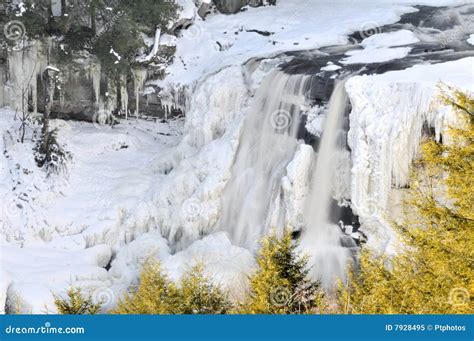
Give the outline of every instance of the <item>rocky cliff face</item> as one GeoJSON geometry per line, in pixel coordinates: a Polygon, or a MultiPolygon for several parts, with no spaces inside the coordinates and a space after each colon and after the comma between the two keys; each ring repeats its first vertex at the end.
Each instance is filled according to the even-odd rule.
{"type": "Polygon", "coordinates": [[[231,14],[239,12],[243,7],[248,5],[253,7],[257,7],[262,6],[267,4],[270,5],[275,5],[277,0],[214,0],[214,3],[220,12],[226,14],[231,14]]]}

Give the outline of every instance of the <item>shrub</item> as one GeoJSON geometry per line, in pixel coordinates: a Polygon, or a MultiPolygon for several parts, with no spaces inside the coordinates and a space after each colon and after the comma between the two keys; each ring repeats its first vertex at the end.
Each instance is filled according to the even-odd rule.
{"type": "Polygon", "coordinates": [[[129,294],[119,303],[115,313],[120,314],[220,314],[225,313],[230,310],[231,305],[226,293],[218,286],[212,283],[210,279],[204,275],[203,268],[200,264],[184,273],[179,285],[170,280],[161,268],[160,264],[154,261],[150,261],[145,264],[141,273],[139,286],[135,291],[129,294]]]}
{"type": "Polygon", "coordinates": [[[296,241],[294,242],[290,231],[286,231],[281,239],[274,232],[262,241],[262,245],[257,258],[258,269],[250,279],[250,291],[248,299],[241,307],[241,312],[255,314],[295,314],[315,312],[321,307],[323,295],[318,282],[312,281],[309,277],[309,269],[307,265],[307,258],[298,254],[296,241]]]}
{"type": "Polygon", "coordinates": [[[57,309],[60,314],[96,314],[100,311],[101,307],[101,303],[94,303],[91,297],[84,297],[80,288],[70,288],[67,292],[67,298],[63,298],[54,294],[54,302],[57,309]]]}

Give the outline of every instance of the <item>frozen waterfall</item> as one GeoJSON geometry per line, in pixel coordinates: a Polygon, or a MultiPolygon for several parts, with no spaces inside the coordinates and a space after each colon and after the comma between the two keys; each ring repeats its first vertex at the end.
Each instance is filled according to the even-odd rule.
{"type": "Polygon", "coordinates": [[[305,209],[305,228],[301,237],[301,245],[302,251],[310,256],[310,263],[312,267],[312,274],[314,278],[321,280],[323,286],[328,287],[334,285],[336,278],[344,278],[346,263],[350,254],[349,249],[341,245],[342,232],[339,227],[329,222],[330,207],[333,199],[334,175],[337,171],[336,166],[336,159],[342,146],[338,145],[338,139],[342,132],[344,115],[348,100],[345,88],[345,81],[337,82],[330,99],[322,137],[317,156],[305,209]]]}
{"type": "MultiPolygon", "coordinates": [[[[298,133],[303,115],[308,107],[308,94],[311,90],[312,75],[299,74],[291,75],[276,68],[266,76],[257,90],[241,131],[239,146],[232,169],[232,176],[223,193],[220,229],[228,232],[233,243],[255,251],[259,242],[271,229],[281,232],[288,224],[284,202],[281,198],[285,193],[282,189],[282,180],[286,175],[288,165],[294,160],[302,141],[298,141],[298,133]]],[[[312,275],[327,287],[334,285],[335,279],[344,277],[346,263],[351,251],[341,244],[342,233],[339,226],[329,223],[330,208],[333,198],[334,182],[338,156],[344,147],[336,143],[343,132],[344,113],[347,106],[347,97],[344,87],[346,82],[342,81],[337,83],[329,102],[324,129],[318,152],[313,152],[312,163],[309,167],[309,179],[300,179],[306,188],[301,213],[304,224],[301,242],[301,250],[309,256],[312,267],[312,275]]]]}
{"type": "Polygon", "coordinates": [[[306,103],[305,93],[309,90],[311,75],[289,75],[276,68],[267,75],[257,90],[243,126],[241,133],[239,146],[232,170],[232,176],[223,194],[223,210],[220,222],[221,229],[227,231],[235,244],[254,250],[260,239],[272,228],[281,229],[284,222],[280,222],[279,226],[270,226],[269,217],[272,203],[280,191],[281,178],[285,173],[286,167],[293,157],[298,146],[297,135],[300,124],[301,115],[306,103]]]}

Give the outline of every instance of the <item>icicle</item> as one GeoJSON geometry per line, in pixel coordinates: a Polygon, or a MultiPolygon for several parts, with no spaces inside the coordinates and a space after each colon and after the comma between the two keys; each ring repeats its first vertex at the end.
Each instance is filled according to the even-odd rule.
{"type": "Polygon", "coordinates": [[[135,102],[136,100],[135,107],[135,114],[138,118],[139,110],[140,90],[142,90],[147,78],[147,70],[142,68],[138,69],[133,69],[132,72],[134,79],[134,88],[135,102]]]}
{"type": "Polygon", "coordinates": [[[128,100],[127,81],[127,77],[126,75],[122,75],[120,78],[120,86],[121,104],[121,108],[124,112],[126,120],[128,117],[128,100]]]}
{"type": "Polygon", "coordinates": [[[101,65],[98,63],[92,63],[89,71],[90,73],[90,78],[92,81],[95,99],[95,103],[97,104],[99,103],[100,95],[100,91],[101,71],[101,65]]]}
{"type": "Polygon", "coordinates": [[[37,112],[37,77],[41,75],[42,71],[47,64],[44,55],[38,51],[38,43],[34,43],[20,50],[8,51],[8,79],[10,84],[8,94],[8,104],[15,110],[28,110],[28,97],[31,96],[33,111],[37,112]]]}

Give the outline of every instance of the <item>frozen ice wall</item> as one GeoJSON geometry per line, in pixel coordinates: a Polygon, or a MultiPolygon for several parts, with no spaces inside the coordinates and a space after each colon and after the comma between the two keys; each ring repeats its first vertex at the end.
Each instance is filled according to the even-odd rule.
{"type": "Polygon", "coordinates": [[[436,138],[440,137],[448,127],[456,122],[456,116],[450,109],[439,102],[437,83],[443,82],[468,91],[474,90],[474,77],[472,73],[474,58],[470,57],[455,61],[432,65],[420,65],[401,71],[388,72],[382,75],[358,76],[351,78],[346,85],[352,106],[350,117],[350,128],[348,140],[352,153],[351,199],[355,213],[359,215],[362,221],[364,231],[369,235],[369,243],[382,250],[391,248],[395,237],[386,218],[391,209],[389,201],[394,189],[402,187],[408,184],[411,163],[418,153],[424,122],[435,129],[436,138]]]}

